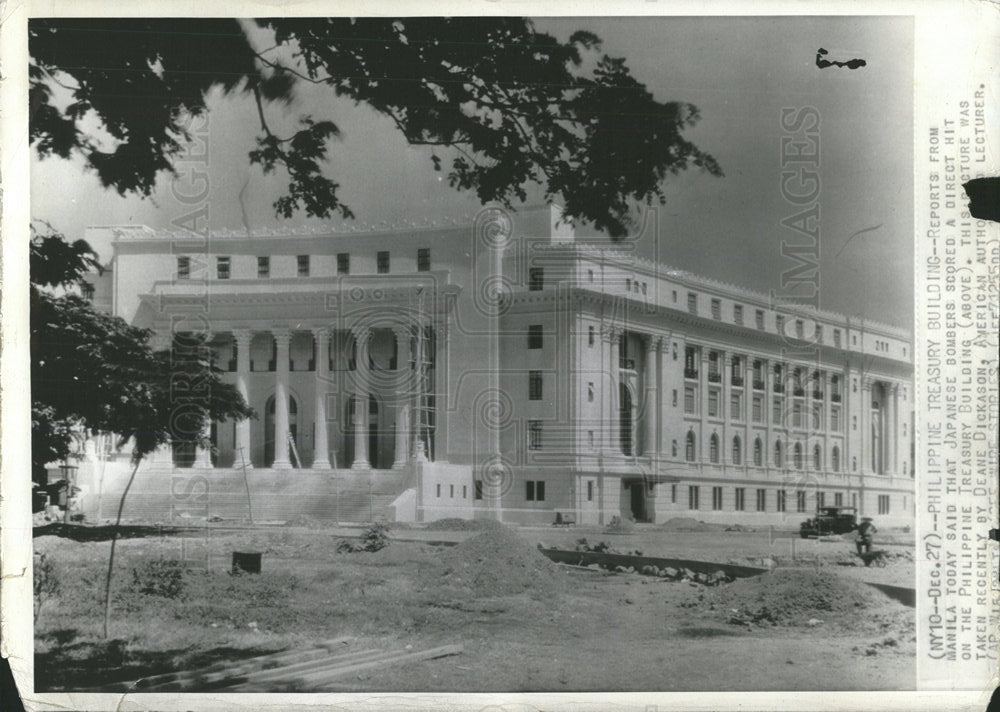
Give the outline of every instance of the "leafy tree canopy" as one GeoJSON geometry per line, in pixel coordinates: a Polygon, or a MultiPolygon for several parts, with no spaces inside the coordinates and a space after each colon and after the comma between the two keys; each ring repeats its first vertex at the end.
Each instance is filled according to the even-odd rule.
{"type": "Polygon", "coordinates": [[[178,335],[171,349],[153,352],[149,344],[150,331],[128,325],[124,320],[95,310],[89,301],[70,291],[60,294],[51,287],[72,287],[81,283],[87,273],[97,267],[96,256],[84,240],[70,243],[58,232],[33,232],[30,256],[32,286],[30,300],[32,410],[32,464],[36,481],[44,475],[46,463],[64,460],[71,452],[74,438],[90,430],[117,434],[120,447],[131,441],[133,457],[136,461],[161,445],[179,441],[198,442],[203,439],[204,427],[210,420],[241,419],[254,415],[233,385],[222,383],[201,335],[178,335]]]}
{"type": "Polygon", "coordinates": [[[37,19],[30,24],[32,142],[40,157],[81,155],[106,188],[149,195],[160,172],[172,172],[172,160],[185,149],[189,117],[206,112],[206,94],[213,88],[249,97],[261,127],[249,159],[267,172],[284,169],[290,183],[274,205],[277,214],[288,218],[298,210],[315,217],[354,217],[349,206],[340,201],[337,182],[322,173],[330,139],[340,134],[336,124],[325,118],[303,117],[291,135],[277,135],[267,118],[274,105],[288,104],[301,84],[319,85],[389,117],[411,144],[441,147],[450,159],[445,169],[437,152],[431,154],[435,170],[446,170],[451,186],[510,207],[525,199],[528,185],[541,184],[548,199],[561,201],[568,219],[586,221],[616,237],[626,234],[634,219],[635,203],[664,203],[663,179],[693,165],[721,176],[717,161],[684,138],[681,132],[697,123],[699,112],[692,104],[659,101],[630,72],[624,60],[603,54],[599,37],[580,30],[563,43],[522,18],[298,18],[243,21],[224,19],[37,19]],[[106,137],[98,138],[84,126],[95,119],[106,137]]]}

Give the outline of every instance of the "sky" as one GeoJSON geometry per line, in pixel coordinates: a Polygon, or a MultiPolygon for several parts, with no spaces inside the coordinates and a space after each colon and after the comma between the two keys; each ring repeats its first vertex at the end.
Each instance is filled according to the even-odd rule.
{"type": "MultiPolygon", "coordinates": [[[[782,242],[802,243],[806,240],[780,223],[800,210],[781,196],[781,138],[792,134],[781,126],[782,111],[814,107],[819,117],[819,307],[910,328],[913,320],[912,19],[902,17],[830,18],[538,18],[535,27],[565,40],[575,29],[589,29],[602,38],[605,53],[625,58],[632,72],[658,99],[688,102],[700,108],[701,122],[684,135],[719,160],[725,176],[716,178],[695,169],[666,179],[667,204],[658,209],[658,233],[640,236],[638,251],[675,267],[764,292],[781,291],[782,277],[796,263],[782,254],[782,242]],[[825,47],[828,59],[864,58],[867,66],[857,69],[816,67],[816,51],[825,47]]],[[[332,147],[327,173],[341,184],[341,198],[353,209],[359,225],[423,218],[472,216],[480,207],[474,195],[455,191],[432,169],[429,149],[409,146],[392,124],[372,112],[309,87],[291,107],[270,106],[270,113],[329,115],[343,134],[332,147]]],[[[244,218],[251,228],[323,224],[300,216],[285,221],[275,217],[271,205],[286,185],[280,176],[265,176],[245,158],[259,129],[255,108],[246,97],[214,97],[209,104],[208,204],[211,229],[244,227],[244,218]]],[[[32,164],[32,214],[76,239],[87,225],[142,224],[163,229],[192,208],[177,199],[166,176],[150,198],[124,197],[104,189],[79,161],[52,158],[32,164]]],[[[110,245],[94,244],[103,258],[110,258],[110,245]]]]}

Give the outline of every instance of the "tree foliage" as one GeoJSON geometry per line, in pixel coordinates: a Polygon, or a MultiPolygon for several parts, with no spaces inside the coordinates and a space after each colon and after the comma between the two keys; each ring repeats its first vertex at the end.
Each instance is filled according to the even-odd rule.
{"type": "Polygon", "coordinates": [[[561,201],[568,219],[586,221],[614,236],[624,235],[633,223],[636,203],[664,203],[663,179],[693,166],[721,176],[718,162],[681,135],[700,118],[692,104],[660,101],[631,74],[624,60],[603,54],[598,36],[578,31],[565,42],[540,31],[524,18],[292,18],[243,21],[220,19],[39,19],[30,24],[32,142],[40,156],[81,154],[106,188],[149,195],[160,172],[172,172],[171,161],[183,151],[190,117],[206,112],[206,95],[213,88],[248,97],[261,127],[249,159],[267,172],[284,169],[290,183],[273,205],[280,216],[354,216],[338,194],[339,184],[323,172],[331,139],[340,134],[334,121],[304,115],[291,135],[277,135],[267,117],[276,104],[283,109],[304,83],[320,86],[389,117],[411,144],[436,147],[432,159],[435,170],[446,170],[451,186],[511,207],[526,198],[529,185],[541,184],[548,199],[561,201]],[[82,128],[85,119],[95,120],[107,135],[101,140],[82,128]]]}
{"type": "Polygon", "coordinates": [[[33,233],[30,254],[32,285],[30,299],[32,411],[32,464],[36,480],[44,474],[46,464],[65,459],[73,449],[73,439],[91,430],[116,434],[119,448],[130,442],[135,460],[170,442],[198,442],[203,439],[204,427],[210,420],[241,419],[254,415],[233,385],[222,383],[201,335],[179,335],[170,349],[154,351],[149,344],[150,331],[131,326],[121,319],[95,310],[88,300],[72,292],[52,289],[78,285],[97,264],[95,255],[84,240],[70,243],[58,232],[33,233]]]}

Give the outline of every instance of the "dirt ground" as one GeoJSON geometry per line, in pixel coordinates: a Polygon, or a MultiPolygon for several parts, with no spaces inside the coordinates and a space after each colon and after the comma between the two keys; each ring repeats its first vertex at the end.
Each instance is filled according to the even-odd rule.
{"type": "Polygon", "coordinates": [[[36,689],[73,690],[304,646],[322,639],[351,634],[366,646],[427,648],[459,642],[465,649],[460,656],[368,671],[341,680],[332,690],[383,691],[466,691],[912,689],[914,682],[914,612],[861,582],[866,579],[912,587],[913,560],[900,554],[884,570],[838,565],[842,553],[853,548],[852,542],[823,543],[822,555],[794,561],[779,550],[789,542],[768,543],[767,532],[677,532],[645,527],[626,535],[605,535],[601,531],[493,528],[485,532],[394,529],[391,546],[377,553],[336,553],[339,537],[359,530],[290,527],[235,531],[222,529],[158,536],[156,530],[136,531],[118,543],[112,640],[101,637],[103,577],[110,543],[48,535],[35,538],[36,553],[44,553],[60,589],[43,602],[36,625],[36,689]],[[536,552],[536,544],[570,546],[580,536],[650,555],[750,564],[749,559],[773,558],[775,573],[714,587],[642,576],[556,566],[536,552]],[[263,574],[232,576],[228,573],[232,551],[263,552],[263,574]]]}

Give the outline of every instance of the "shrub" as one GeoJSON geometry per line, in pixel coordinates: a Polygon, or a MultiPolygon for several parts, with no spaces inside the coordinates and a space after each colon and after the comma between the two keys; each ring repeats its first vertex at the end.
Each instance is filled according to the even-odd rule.
{"type": "Polygon", "coordinates": [[[59,592],[59,583],[54,566],[49,558],[43,553],[34,554],[33,579],[34,601],[34,620],[37,622],[42,606],[46,600],[59,592]]]}
{"type": "Polygon", "coordinates": [[[177,599],[182,597],[185,591],[185,579],[186,567],[184,562],[174,559],[161,558],[146,561],[132,568],[131,579],[127,588],[131,591],[142,595],[155,596],[171,599],[177,599]]]}
{"type": "Polygon", "coordinates": [[[341,540],[337,545],[336,549],[338,553],[352,553],[364,551],[371,552],[375,552],[385,548],[389,545],[390,541],[388,534],[389,527],[384,523],[376,522],[366,528],[360,544],[356,544],[348,540],[341,540]]]}

